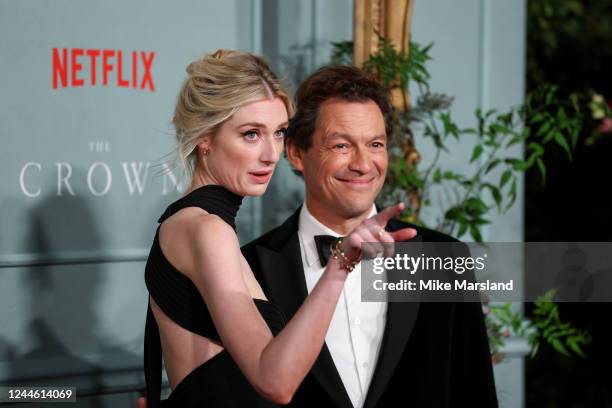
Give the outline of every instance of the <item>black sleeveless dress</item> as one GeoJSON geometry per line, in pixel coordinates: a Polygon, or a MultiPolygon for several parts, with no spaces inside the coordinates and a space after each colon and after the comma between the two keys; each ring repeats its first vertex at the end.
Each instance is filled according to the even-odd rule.
{"type": "MultiPolygon", "coordinates": [[[[272,407],[278,406],[258,394],[248,381],[230,355],[225,349],[195,369],[180,382],[166,400],[160,401],[162,368],[162,352],[158,326],[154,317],[149,303],[147,313],[144,344],[144,363],[148,408],[167,407],[272,407]]],[[[159,243],[159,226],[158,226],[145,269],[145,283],[151,296],[167,316],[183,328],[216,341],[221,342],[203,298],[192,281],[172,266],[162,252],[159,243]]],[[[237,195],[220,186],[208,185],[195,190],[171,204],[157,222],[161,223],[178,210],[188,207],[198,207],[217,215],[235,229],[235,217],[243,197],[237,195]]],[[[254,303],[275,336],[287,323],[283,312],[268,301],[260,299],[253,299],[254,303]]]]}

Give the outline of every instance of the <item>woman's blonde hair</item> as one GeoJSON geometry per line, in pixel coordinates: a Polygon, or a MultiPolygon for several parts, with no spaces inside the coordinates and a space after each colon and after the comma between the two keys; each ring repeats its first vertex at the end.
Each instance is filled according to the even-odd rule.
{"type": "Polygon", "coordinates": [[[175,128],[177,143],[177,158],[186,178],[192,177],[197,157],[197,146],[202,136],[213,133],[243,105],[263,99],[279,97],[285,105],[290,118],[293,113],[292,101],[276,76],[261,57],[244,52],[220,49],[189,64],[186,70],[188,75],[180,90],[172,122],[175,128]]]}

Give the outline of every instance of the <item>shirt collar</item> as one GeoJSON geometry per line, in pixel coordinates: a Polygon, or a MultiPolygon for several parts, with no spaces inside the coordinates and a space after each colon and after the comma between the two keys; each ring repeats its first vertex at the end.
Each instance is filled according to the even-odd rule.
{"type": "MultiPolygon", "coordinates": [[[[336,237],[342,236],[340,234],[321,223],[311,214],[307,207],[306,202],[302,206],[299,217],[298,232],[304,248],[305,261],[309,268],[314,266],[321,267],[319,260],[316,244],[314,240],[314,236],[319,235],[328,235],[336,237]]],[[[377,213],[376,206],[373,204],[368,218],[371,217],[377,213]]]]}

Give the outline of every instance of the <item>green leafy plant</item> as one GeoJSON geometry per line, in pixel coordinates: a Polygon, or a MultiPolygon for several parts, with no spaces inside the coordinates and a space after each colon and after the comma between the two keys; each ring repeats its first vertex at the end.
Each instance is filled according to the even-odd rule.
{"type": "MultiPolygon", "coordinates": [[[[475,110],[476,127],[461,129],[452,119],[450,111],[452,97],[431,92],[428,83],[430,76],[424,64],[432,58],[428,55],[432,44],[423,47],[411,41],[409,55],[396,51],[389,39],[381,38],[378,52],[365,61],[364,69],[375,73],[385,85],[391,86],[399,81],[399,86],[406,89],[414,82],[420,90],[415,106],[405,111],[396,111],[396,130],[390,141],[390,170],[381,198],[383,206],[402,199],[409,203],[404,218],[424,225],[421,215],[422,203],[426,208],[431,202],[431,188],[441,187],[446,200],[443,218],[433,228],[461,238],[468,232],[475,241],[482,242],[481,227],[490,222],[485,216],[495,207],[499,213],[507,211],[513,204],[517,195],[517,175],[537,165],[544,184],[546,176],[546,166],[541,158],[548,144],[556,144],[562,147],[570,160],[582,125],[581,113],[575,94],[566,99],[559,98],[557,86],[545,85],[528,94],[524,104],[503,112],[492,109],[487,111],[475,110]],[[450,140],[465,142],[472,141],[474,145],[470,161],[472,168],[469,174],[460,173],[444,167],[440,162],[443,152],[449,152],[448,144],[450,140]],[[420,170],[418,161],[411,164],[406,158],[406,146],[415,146],[413,131],[416,128],[422,128],[422,138],[432,140],[436,150],[433,158],[426,168],[420,170]],[[508,155],[508,147],[523,142],[525,159],[522,154],[508,155]],[[496,168],[500,171],[499,182],[493,183],[485,177],[496,168]],[[495,205],[488,205],[483,198],[487,195],[495,205]]],[[[353,49],[343,42],[337,54],[353,49]]]]}
{"type": "MultiPolygon", "coordinates": [[[[493,109],[485,111],[475,109],[475,128],[461,128],[452,120],[450,108],[454,99],[448,95],[432,92],[429,85],[430,75],[426,67],[432,45],[423,46],[411,41],[409,54],[397,51],[389,39],[379,38],[378,50],[365,61],[363,68],[375,74],[388,87],[398,87],[407,91],[413,83],[418,89],[419,95],[414,105],[405,110],[395,112],[395,129],[389,140],[389,169],[379,204],[384,207],[400,200],[408,204],[403,218],[418,225],[424,225],[422,210],[432,206],[432,190],[437,189],[445,199],[435,201],[444,208],[437,225],[426,225],[460,238],[468,233],[476,242],[482,242],[481,226],[491,223],[487,216],[493,211],[504,213],[516,202],[518,175],[536,165],[544,185],[546,179],[546,167],[542,157],[546,149],[553,145],[560,146],[570,160],[583,124],[583,120],[577,95],[560,98],[556,85],[541,86],[526,96],[525,103],[503,112],[493,109]],[[465,174],[445,167],[441,160],[443,153],[449,153],[449,141],[473,142],[474,146],[469,160],[470,170],[465,174]],[[413,129],[420,129],[422,137],[431,141],[435,148],[434,156],[428,165],[421,169],[413,129]],[[525,148],[518,154],[509,148],[519,143],[525,148]],[[495,169],[499,174],[499,181],[493,182],[489,179],[495,169]]],[[[548,293],[536,301],[532,321],[511,310],[511,304],[485,306],[485,312],[490,344],[494,359],[500,356],[499,352],[507,336],[527,336],[534,356],[543,340],[564,355],[569,350],[583,356],[581,345],[588,343],[588,334],[580,331],[560,320],[557,306],[552,300],[552,294],[548,293]]],[[[334,43],[333,63],[352,63],[353,46],[351,42],[334,43]]]]}
{"type": "Polygon", "coordinates": [[[544,340],[560,353],[570,357],[570,350],[583,357],[584,355],[581,345],[587,344],[590,340],[589,334],[585,331],[579,330],[573,327],[567,322],[562,322],[560,318],[557,304],[552,301],[556,291],[552,290],[546,293],[536,300],[535,305],[536,307],[533,314],[533,326],[538,328],[528,335],[529,342],[533,345],[532,356],[535,355],[538,350],[541,340],[544,340]]]}
{"type": "Polygon", "coordinates": [[[531,357],[535,356],[539,349],[542,342],[549,344],[559,353],[569,357],[572,352],[584,358],[584,352],[582,347],[590,342],[590,336],[588,332],[572,327],[570,323],[562,321],[559,314],[558,306],[553,300],[556,292],[554,288],[535,299],[535,307],[531,319],[527,319],[511,309],[511,303],[495,306],[484,306],[487,328],[494,361],[501,361],[504,357],[500,352],[506,337],[515,336],[526,338],[531,349],[531,357]]]}

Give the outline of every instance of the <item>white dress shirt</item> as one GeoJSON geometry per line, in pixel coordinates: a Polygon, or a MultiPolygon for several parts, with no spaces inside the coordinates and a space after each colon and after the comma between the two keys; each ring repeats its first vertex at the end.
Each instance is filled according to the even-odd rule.
{"type": "MultiPolygon", "coordinates": [[[[361,302],[361,267],[359,263],[348,276],[331,321],[325,340],[335,365],[354,407],[359,408],[363,406],[378,356],[386,321],[387,302],[361,302]]],[[[319,259],[314,239],[314,235],[329,235],[337,237],[341,235],[325,226],[315,219],[304,204],[300,212],[298,232],[305,277],[308,293],[312,291],[324,271],[319,259]]],[[[369,216],[376,214],[376,209],[374,205],[369,216]]]]}

